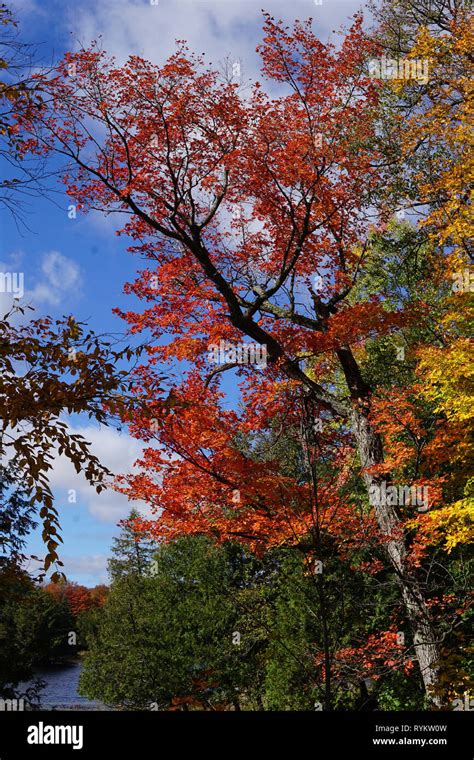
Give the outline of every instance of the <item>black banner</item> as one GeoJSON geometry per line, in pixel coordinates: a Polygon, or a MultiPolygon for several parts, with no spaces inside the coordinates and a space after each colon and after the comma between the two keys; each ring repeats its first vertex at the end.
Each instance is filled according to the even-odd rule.
{"type": "Polygon", "coordinates": [[[103,712],[40,711],[36,712],[0,712],[0,760],[14,760],[25,757],[121,757],[141,758],[145,753],[156,757],[185,752],[194,756],[224,756],[241,752],[244,757],[250,753],[276,751],[292,746],[294,751],[311,751],[311,758],[341,758],[341,752],[356,753],[362,757],[449,758],[453,760],[472,760],[472,713],[468,711],[419,713],[397,712],[344,713],[340,712],[286,713],[122,712],[103,712]]]}

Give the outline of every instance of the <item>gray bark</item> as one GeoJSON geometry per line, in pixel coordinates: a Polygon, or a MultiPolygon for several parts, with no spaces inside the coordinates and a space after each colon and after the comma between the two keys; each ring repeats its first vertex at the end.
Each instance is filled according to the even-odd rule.
{"type": "MultiPolygon", "coordinates": [[[[377,523],[382,534],[387,537],[386,551],[392,567],[395,571],[413,636],[413,645],[428,699],[434,706],[441,707],[441,697],[432,691],[439,682],[438,664],[440,653],[436,634],[424,596],[423,589],[413,569],[407,567],[407,551],[400,516],[396,507],[387,503],[386,497],[374,506],[377,523]]],[[[382,478],[369,473],[366,469],[383,462],[383,448],[381,439],[372,426],[368,418],[367,408],[355,405],[353,410],[352,417],[353,430],[357,443],[363,471],[363,477],[369,493],[372,486],[380,486],[382,478]]]]}

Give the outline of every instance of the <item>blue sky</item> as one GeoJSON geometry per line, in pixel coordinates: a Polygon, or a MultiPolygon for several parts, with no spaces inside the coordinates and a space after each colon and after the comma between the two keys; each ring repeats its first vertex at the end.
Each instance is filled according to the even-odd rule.
{"type": "MultiPolygon", "coordinates": [[[[361,6],[353,0],[323,0],[320,6],[311,0],[160,0],[155,6],[146,0],[11,0],[9,4],[20,22],[22,40],[37,44],[37,55],[44,64],[54,62],[67,50],[73,50],[102,35],[103,47],[124,61],[129,54],[140,54],[160,64],[172,52],[175,39],[186,39],[193,50],[205,53],[210,61],[217,63],[227,58],[241,62],[244,77],[258,78],[259,61],[255,48],[259,41],[262,6],[276,17],[291,21],[312,16],[317,34],[325,40],[361,6]]],[[[127,240],[114,235],[118,219],[95,214],[69,219],[68,214],[69,203],[60,186],[54,185],[51,198],[33,199],[23,215],[27,226],[19,229],[6,211],[0,212],[0,271],[23,272],[25,280],[24,302],[34,306],[38,315],[49,314],[55,317],[69,313],[86,322],[97,332],[124,332],[124,323],[112,314],[112,307],[134,308],[134,298],[122,293],[124,283],[133,279],[141,261],[127,253],[127,240]]],[[[106,580],[106,565],[112,538],[118,531],[117,522],[128,514],[130,507],[125,498],[111,491],[96,495],[63,459],[58,459],[52,477],[52,484],[60,513],[63,539],[62,556],[68,578],[91,586],[106,580]],[[67,502],[70,489],[76,489],[76,504],[67,502]]],[[[140,455],[141,445],[125,433],[93,426],[87,419],[69,419],[70,426],[90,440],[95,454],[115,473],[130,471],[134,461],[140,455]]],[[[31,553],[43,554],[38,530],[31,538],[28,549],[31,553]]],[[[0,306],[3,314],[8,306],[8,295],[0,293],[0,306]]]]}

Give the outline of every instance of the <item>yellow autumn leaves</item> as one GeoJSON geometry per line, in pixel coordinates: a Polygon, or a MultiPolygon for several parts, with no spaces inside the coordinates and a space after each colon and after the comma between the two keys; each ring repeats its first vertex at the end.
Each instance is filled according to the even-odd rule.
{"type": "MultiPolygon", "coordinates": [[[[428,158],[415,176],[420,200],[431,209],[421,225],[427,226],[439,246],[449,246],[451,265],[456,267],[463,266],[468,249],[472,226],[472,213],[470,203],[474,181],[474,140],[473,136],[474,116],[474,66],[472,52],[474,48],[474,32],[471,18],[466,14],[451,24],[450,33],[435,34],[422,27],[408,58],[427,59],[429,63],[429,81],[420,96],[419,104],[402,127],[404,152],[408,156],[420,151],[420,148],[426,151],[428,158]]],[[[393,86],[400,92],[406,84],[397,83],[393,86]]]]}
{"type": "MultiPolygon", "coordinates": [[[[474,57],[474,37],[472,19],[466,12],[452,21],[449,31],[436,33],[421,27],[409,57],[429,60],[429,82],[415,96],[415,106],[401,123],[403,153],[408,160],[415,160],[414,180],[419,202],[426,204],[427,212],[419,225],[428,229],[432,243],[439,252],[439,269],[444,271],[445,281],[454,285],[444,303],[444,313],[436,325],[444,337],[440,345],[425,345],[418,352],[419,393],[421,397],[433,404],[434,410],[444,421],[445,438],[439,445],[449,447],[448,479],[455,500],[422,516],[418,521],[417,528],[428,542],[439,544],[449,553],[458,544],[472,542],[474,510],[474,479],[468,477],[471,448],[469,433],[474,415],[474,366],[472,360],[472,342],[469,338],[469,304],[471,287],[470,248],[472,233],[472,219],[471,202],[474,183],[474,57]]],[[[392,86],[401,98],[410,84],[397,82],[392,86]]]]}

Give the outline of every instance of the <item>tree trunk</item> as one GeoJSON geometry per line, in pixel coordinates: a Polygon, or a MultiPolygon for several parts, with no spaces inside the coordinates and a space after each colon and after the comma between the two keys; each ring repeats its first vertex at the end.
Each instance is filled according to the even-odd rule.
{"type": "MultiPolygon", "coordinates": [[[[439,683],[438,663],[440,655],[436,632],[431,620],[421,584],[414,570],[407,566],[406,536],[400,514],[396,506],[388,504],[385,490],[380,490],[381,498],[374,506],[377,523],[383,536],[387,537],[386,552],[399,584],[413,638],[413,643],[427,697],[434,706],[441,707],[441,697],[432,690],[439,683]]],[[[385,476],[371,474],[368,470],[375,465],[383,463],[384,459],[382,440],[369,421],[370,399],[370,391],[362,379],[359,369],[350,349],[346,348],[338,352],[339,357],[353,401],[352,426],[358,449],[363,470],[363,476],[369,495],[373,487],[380,487],[385,476]]]]}

